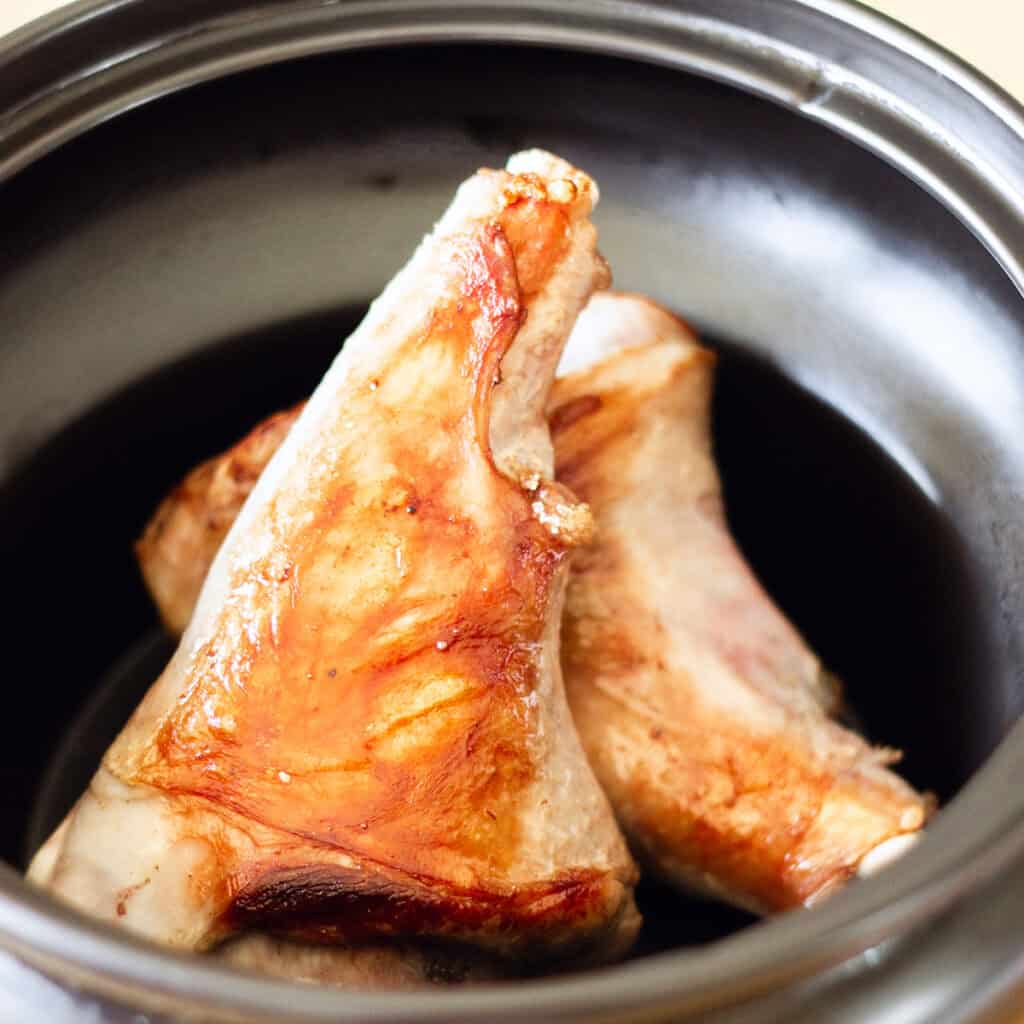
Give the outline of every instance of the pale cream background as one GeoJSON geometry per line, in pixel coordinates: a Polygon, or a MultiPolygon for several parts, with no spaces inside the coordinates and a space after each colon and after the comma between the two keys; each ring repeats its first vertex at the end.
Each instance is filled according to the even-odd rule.
{"type": "Polygon", "coordinates": [[[872,0],[868,4],[906,23],[937,40],[980,68],[1010,91],[1024,100],[1024,56],[1021,44],[1024,37],[1024,2],[1020,0],[872,0]]]}
{"type": "MultiPolygon", "coordinates": [[[[980,67],[1007,88],[1024,98],[1024,56],[1021,52],[1022,32],[1024,28],[1024,2],[1020,0],[873,0],[872,5],[930,35],[980,67]]],[[[0,35],[33,18],[59,7],[64,0],[0,0],[0,35]]]]}

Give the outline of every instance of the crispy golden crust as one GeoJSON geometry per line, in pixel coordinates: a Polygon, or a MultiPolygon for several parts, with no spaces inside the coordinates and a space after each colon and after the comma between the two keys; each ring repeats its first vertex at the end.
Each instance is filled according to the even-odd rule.
{"type": "Polygon", "coordinates": [[[243,929],[259,929],[311,942],[372,947],[377,940],[443,940],[518,959],[615,954],[635,935],[638,921],[631,893],[636,871],[571,726],[557,659],[558,624],[571,547],[589,533],[589,512],[553,480],[544,405],[558,356],[577,311],[606,274],[589,216],[596,189],[586,176],[544,153],[514,158],[528,173],[482,171],[461,188],[453,207],[368,315],[299,417],[288,413],[253,432],[240,447],[191,474],[141,540],[137,550],[170,624],[184,623],[201,565],[226,533],[178,651],[113,746],[36,875],[57,893],[141,932],[187,948],[207,949],[243,929]],[[138,845],[107,856],[116,831],[138,845]],[[262,477],[259,468],[284,439],[262,477]]]}
{"type": "MultiPolygon", "coordinates": [[[[682,323],[639,297],[598,297],[591,306],[613,303],[642,314],[640,344],[610,357],[608,363],[555,382],[549,411],[559,479],[591,504],[599,519],[599,535],[574,556],[562,641],[562,657],[571,708],[589,758],[634,846],[658,871],[760,911],[786,909],[822,895],[854,872],[860,856],[885,839],[919,827],[929,805],[883,768],[895,758],[891,751],[871,751],[861,740],[823,719],[808,730],[800,721],[809,707],[834,712],[836,695],[814,658],[753,580],[728,536],[706,431],[714,358],[682,323]],[[701,536],[713,558],[702,571],[738,578],[736,615],[746,603],[760,610],[753,619],[719,618],[712,600],[704,606],[705,629],[697,622],[696,639],[713,662],[699,677],[692,659],[671,656],[666,645],[666,616],[642,576],[631,530],[648,532],[642,512],[653,503],[665,520],[694,518],[709,527],[701,536]],[[755,690],[754,712],[723,712],[704,692],[725,671],[727,684],[755,690]],[[666,504],[660,497],[669,485],[662,471],[688,473],[692,485],[666,504]],[[652,456],[666,461],[640,480],[630,467],[652,456]],[[784,706],[788,698],[799,706],[766,720],[764,707],[784,706]]],[[[161,542],[181,545],[180,562],[201,578],[211,557],[196,547],[188,516],[202,516],[202,502],[178,509],[184,524],[176,537],[168,530],[161,542]]],[[[663,575],[695,570],[677,566],[670,542],[686,543],[689,535],[671,536],[656,569],[663,575]]],[[[283,414],[267,423],[282,439],[290,423],[283,414]]],[[[184,571],[171,585],[181,593],[191,577],[184,571]]],[[[698,573],[689,585],[699,591],[707,579],[698,573]]]]}
{"type": "MultiPolygon", "coordinates": [[[[230,918],[264,926],[270,919],[304,937],[329,927],[332,939],[361,939],[383,928],[403,933],[473,931],[494,915],[508,928],[524,928],[539,906],[558,917],[587,913],[601,896],[601,878],[559,878],[532,894],[503,886],[502,866],[518,858],[519,795],[535,769],[527,756],[536,668],[530,649],[541,642],[553,577],[568,551],[533,515],[530,495],[498,472],[488,458],[489,396],[522,314],[520,278],[535,291],[560,255],[566,232],[564,215],[531,182],[510,182],[508,217],[460,245],[458,300],[436,310],[426,336],[411,338],[395,362],[454,365],[434,389],[422,379],[415,416],[408,413],[407,373],[351,382],[327,432],[343,438],[345,421],[380,421],[380,477],[355,476],[345,452],[307,482],[308,518],[281,532],[270,556],[239,565],[229,586],[233,594],[274,591],[274,598],[228,606],[204,642],[188,692],[162,723],[152,743],[107,757],[116,776],[180,795],[199,797],[287,834],[287,850],[265,863],[237,865],[230,918]],[[396,874],[367,881],[358,870],[280,866],[301,859],[306,843],[328,846],[396,874]],[[467,507],[457,464],[468,449],[476,465],[474,499],[489,511],[483,517],[467,507]],[[519,267],[509,236],[529,238],[519,267]],[[464,876],[466,893],[438,882],[464,876]],[[536,218],[543,225],[537,239],[522,224],[536,218]]],[[[238,455],[265,454],[274,430],[259,430],[219,468],[245,465],[245,474],[230,473],[236,497],[251,465],[238,455]]]]}
{"type": "MultiPolygon", "coordinates": [[[[691,331],[645,300],[622,298],[628,346],[587,368],[556,381],[550,406],[558,478],[593,507],[599,534],[574,560],[563,622],[562,660],[569,702],[588,756],[628,836],[645,861],[662,873],[760,911],[780,910],[810,902],[848,878],[864,855],[889,838],[921,827],[928,803],[885,767],[896,755],[874,748],[826,717],[835,702],[816,659],[754,579],[727,532],[718,478],[711,455],[709,423],[713,354],[699,347],[691,331]]],[[[585,316],[597,316],[598,296],[585,316]]]]}

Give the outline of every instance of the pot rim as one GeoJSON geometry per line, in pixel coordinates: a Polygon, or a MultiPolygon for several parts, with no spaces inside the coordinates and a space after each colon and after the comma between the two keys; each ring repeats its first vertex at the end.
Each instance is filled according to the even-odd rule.
{"type": "MultiPolygon", "coordinates": [[[[424,43],[499,42],[581,49],[665,65],[718,79],[771,100],[854,139],[920,183],[972,230],[1024,293],[1024,107],[958,58],[895,22],[848,0],[679,0],[675,3],[616,3],[611,0],[368,0],[349,3],[282,0],[254,9],[232,0],[191,4],[164,0],[79,0],[0,41],[0,182],[87,129],[153,98],[246,68],[319,52],[424,43]]],[[[700,949],[666,953],[591,974],[423,994],[340,992],[262,978],[157,947],[57,905],[6,866],[0,867],[0,945],[43,970],[110,997],[266,1019],[312,1021],[421,1021],[610,1019],[655,1009],[686,1013],[737,1002],[820,971],[930,920],[1020,858],[1024,850],[1024,723],[1019,723],[988,762],[939,816],[925,841],[878,882],[854,885],[811,914],[787,914],[700,949]]]]}

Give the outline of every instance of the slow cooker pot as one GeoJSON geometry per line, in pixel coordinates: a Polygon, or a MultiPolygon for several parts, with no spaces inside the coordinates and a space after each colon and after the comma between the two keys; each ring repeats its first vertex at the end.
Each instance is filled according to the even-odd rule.
{"type": "Polygon", "coordinates": [[[947,54],[854,4],[831,0],[681,0],[671,3],[331,0],[82,0],[0,43],[0,536],[7,584],[7,739],[0,757],[6,817],[0,875],[0,1015],[4,1020],[481,1021],[962,1021],[997,1012],[1024,974],[1024,731],[1016,724],[1024,699],[1024,115],[1005,95],[947,54]],[[24,885],[18,871],[76,794],[168,651],[134,569],[130,545],[158,498],[189,466],[311,388],[341,340],[468,172],[529,144],[556,149],[595,175],[604,192],[597,224],[619,286],[645,291],[688,316],[721,352],[715,435],[735,531],[764,581],[840,675],[871,738],[905,748],[908,777],[939,794],[944,807],[923,844],[876,880],[854,885],[823,907],[761,923],[648,886],[640,894],[650,924],[638,954],[622,966],[541,981],[408,995],[346,993],[277,983],[158,949],[79,917],[24,885]]]}

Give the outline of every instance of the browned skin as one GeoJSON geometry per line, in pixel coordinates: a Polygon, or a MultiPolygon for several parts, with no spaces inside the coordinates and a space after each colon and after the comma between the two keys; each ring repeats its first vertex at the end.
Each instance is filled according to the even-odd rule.
{"type": "Polygon", "coordinates": [[[813,654],[758,584],[729,534],[711,448],[710,402],[715,359],[682,323],[643,298],[598,296],[576,325],[607,356],[556,381],[550,408],[558,478],[592,505],[598,534],[575,558],[563,622],[562,661],[570,707],[591,762],[635,850],[660,873],[762,912],[809,904],[844,881],[874,847],[922,826],[929,803],[885,767],[899,756],[889,749],[875,749],[830,719],[837,694],[813,654]]]}
{"type": "Polygon", "coordinates": [[[529,201],[531,216],[549,225],[517,266],[514,238],[522,232],[519,200],[499,223],[464,246],[463,288],[455,305],[437,310],[429,336],[412,338],[395,361],[450,360],[460,369],[410,409],[404,375],[350,384],[330,433],[343,434],[342,420],[402,422],[387,433],[379,463],[393,468],[389,480],[358,480],[331,472],[307,481],[305,501],[316,515],[279,539],[271,559],[247,563],[234,577],[230,590],[239,593],[270,578],[285,591],[276,621],[225,612],[202,653],[210,668],[199,673],[149,745],[110,760],[117,776],[207,801],[282,832],[282,846],[263,862],[240,864],[233,875],[229,916],[238,927],[273,926],[295,936],[362,941],[384,929],[402,934],[467,934],[492,924],[527,935],[550,918],[578,919],[604,910],[603,877],[572,875],[525,889],[492,884],[518,852],[518,800],[533,768],[522,756],[532,726],[526,698],[536,683],[529,646],[540,643],[554,574],[570,550],[535,519],[528,494],[491,467],[481,498],[499,513],[485,523],[466,515],[463,497],[450,489],[463,445],[487,458],[488,402],[502,357],[519,326],[522,290],[537,290],[558,253],[544,243],[564,236],[564,218],[554,203],[529,201]],[[397,550],[408,568],[404,575],[374,574],[369,589],[357,574],[341,601],[336,575],[358,560],[395,558],[397,550]],[[308,865],[310,843],[332,847],[376,865],[375,873],[308,865]],[[391,625],[412,614],[419,620],[415,633],[395,632],[391,625]],[[446,690],[442,700],[423,701],[425,680],[446,690]],[[365,544],[386,523],[387,545],[365,544]],[[430,439],[440,428],[445,440],[432,451],[430,439]],[[290,783],[282,786],[278,766],[287,766],[290,783]],[[460,887],[441,881],[454,875],[466,878],[460,887]],[[300,691],[281,680],[304,680],[300,691]]]}
{"type": "MultiPolygon", "coordinates": [[[[204,851],[188,874],[188,899],[211,920],[194,934],[165,929],[144,902],[152,874],[119,895],[116,913],[140,931],[194,948],[206,948],[242,929],[267,929],[297,939],[346,944],[419,936],[479,945],[508,957],[564,956],[607,940],[612,955],[631,940],[638,923],[630,892],[636,873],[572,730],[557,670],[557,625],[569,554],[590,522],[585,510],[550,480],[518,479],[495,463],[491,418],[499,385],[515,396],[523,382],[501,377],[532,304],[562,267],[569,319],[541,342],[556,356],[576,311],[606,272],[592,245],[582,174],[575,183],[506,173],[497,215],[451,241],[431,286],[437,295],[425,322],[381,357],[352,362],[344,377],[332,370],[306,412],[316,423],[316,442],[295,452],[258,510],[234,530],[181,649],[109,752],[83,809],[72,816],[57,859],[44,852],[37,877],[88,908],[99,899],[78,879],[98,877],[103,865],[80,870],[75,858],[107,806],[155,792],[175,848],[204,851]],[[564,783],[577,780],[576,804],[557,821],[564,783]],[[538,510],[559,505],[567,511],[554,529],[538,510]]],[[[210,557],[290,420],[288,413],[255,430],[240,449],[190,475],[139,545],[158,598],[175,593],[176,572],[190,580],[163,609],[168,624],[180,626],[203,567],[167,546],[172,537],[210,557]]],[[[543,387],[536,416],[543,426],[543,387]]]]}
{"type": "MultiPolygon", "coordinates": [[[[589,318],[602,303],[636,317],[634,345],[556,383],[550,413],[559,478],[588,500],[598,517],[598,538],[574,558],[561,652],[570,704],[589,757],[630,839],[653,867],[679,882],[707,889],[759,911],[778,910],[811,901],[851,875],[862,856],[880,842],[920,827],[929,805],[884,767],[896,754],[870,747],[828,719],[836,696],[815,658],[753,578],[727,532],[707,428],[714,355],[699,347],[687,327],[647,302],[629,297],[595,296],[569,348],[585,344],[589,318]],[[697,596],[686,625],[673,621],[683,587],[697,596]],[[737,695],[732,712],[708,697],[715,691],[737,695]],[[681,558],[684,545],[699,546],[700,554],[681,558]],[[720,593],[707,581],[729,579],[720,593]]],[[[218,526],[205,527],[206,481],[237,459],[254,468],[270,443],[284,439],[294,412],[269,419],[229,452],[200,467],[162,505],[138,547],[141,567],[166,619],[178,629],[187,621],[200,577],[219,542],[218,526]],[[197,499],[187,503],[177,497],[183,490],[197,499]]],[[[230,493],[240,509],[251,485],[240,479],[230,493]]]]}
{"type": "Polygon", "coordinates": [[[263,469],[282,442],[302,409],[301,404],[295,408],[272,415],[255,427],[244,439],[222,455],[207,460],[190,472],[181,483],[161,504],[136,545],[136,555],[145,580],[167,629],[174,634],[182,634],[188,624],[210,565],[263,469]]]}

